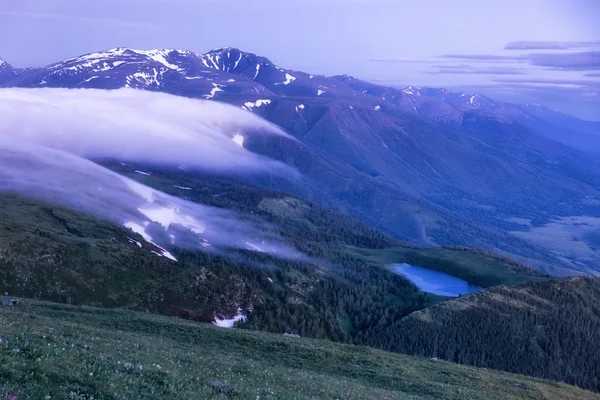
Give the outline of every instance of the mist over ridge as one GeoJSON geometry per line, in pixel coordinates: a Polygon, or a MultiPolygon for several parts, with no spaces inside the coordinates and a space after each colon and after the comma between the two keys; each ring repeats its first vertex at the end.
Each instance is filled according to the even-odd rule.
{"type": "Polygon", "coordinates": [[[202,205],[171,196],[122,176],[87,159],[92,158],[113,158],[128,161],[176,166],[184,164],[189,168],[209,169],[217,172],[290,173],[290,169],[277,162],[250,152],[233,139],[254,130],[267,135],[286,135],[282,131],[248,112],[220,103],[185,99],[169,95],[125,89],[114,91],[52,89],[1,89],[0,94],[0,191],[61,205],[128,227],[162,250],[160,254],[176,260],[164,247],[173,246],[221,251],[232,247],[274,254],[285,257],[300,257],[299,253],[287,247],[270,226],[236,212],[202,205]]]}

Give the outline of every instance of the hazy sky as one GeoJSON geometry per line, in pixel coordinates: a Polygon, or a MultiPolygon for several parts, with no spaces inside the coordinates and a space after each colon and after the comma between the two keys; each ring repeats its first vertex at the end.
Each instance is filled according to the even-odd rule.
{"type": "Polygon", "coordinates": [[[468,89],[506,100],[541,103],[591,119],[600,119],[600,0],[232,0],[27,0],[13,2],[3,1],[0,7],[0,57],[16,66],[39,65],[97,50],[121,46],[141,48],[182,48],[202,52],[218,47],[229,46],[264,55],[283,67],[319,74],[349,74],[368,80],[397,86],[422,85],[468,89]]]}

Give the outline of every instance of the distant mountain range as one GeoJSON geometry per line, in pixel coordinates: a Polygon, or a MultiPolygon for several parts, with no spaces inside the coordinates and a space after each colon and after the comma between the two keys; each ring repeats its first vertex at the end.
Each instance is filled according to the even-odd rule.
{"type": "Polygon", "coordinates": [[[281,68],[263,57],[231,48],[216,49],[204,54],[180,50],[140,50],[117,48],[62,61],[45,67],[17,69],[0,60],[0,87],[55,87],[101,89],[129,88],[156,91],[194,98],[221,101],[244,108],[279,126],[300,140],[296,143],[273,138],[244,141],[244,147],[280,160],[298,169],[306,179],[292,182],[255,178],[255,183],[269,188],[291,192],[354,216],[399,238],[427,244],[476,246],[508,255],[555,274],[598,273],[600,261],[596,237],[600,237],[600,164],[595,155],[600,152],[600,123],[580,120],[539,105],[521,105],[499,102],[479,94],[453,93],[445,89],[417,87],[396,88],[377,85],[346,75],[327,77],[281,68]]]}

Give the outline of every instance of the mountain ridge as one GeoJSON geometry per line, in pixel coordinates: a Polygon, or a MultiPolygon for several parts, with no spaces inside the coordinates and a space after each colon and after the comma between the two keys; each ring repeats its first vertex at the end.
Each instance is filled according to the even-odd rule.
{"type": "MultiPolygon", "coordinates": [[[[228,103],[245,109],[279,126],[299,140],[298,144],[246,140],[243,146],[252,151],[273,157],[298,169],[307,179],[284,190],[330,205],[367,220],[380,222],[387,232],[400,238],[429,244],[473,246],[512,255],[533,265],[554,269],[556,274],[592,273],[600,256],[591,247],[592,259],[561,253],[557,254],[544,243],[536,242],[529,226],[513,222],[526,220],[533,227],[549,225],[558,218],[577,216],[600,217],[600,210],[595,205],[600,199],[600,164],[592,157],[551,139],[569,132],[569,140],[579,135],[594,136],[580,129],[594,130],[595,125],[580,124],[569,131],[547,118],[530,117],[521,106],[493,101],[485,96],[454,94],[448,90],[412,87],[397,89],[372,84],[347,75],[326,77],[281,68],[266,58],[232,48],[214,49],[204,55],[184,50],[139,50],[116,48],[106,52],[92,53],[53,64],[50,68],[26,69],[0,87],[52,87],[114,89],[128,87],[228,103]],[[535,128],[540,124],[551,126],[553,131],[535,128]]],[[[267,181],[263,185],[279,191],[281,182],[267,181]]],[[[556,120],[572,123],[557,115],[556,120]]]]}
{"type": "MultiPolygon", "coordinates": [[[[170,48],[161,48],[142,50],[129,47],[116,47],[105,51],[88,53],[81,56],[68,58],[59,62],[50,64],[46,67],[28,68],[18,71],[13,68],[16,74],[45,69],[56,70],[65,64],[83,60],[96,59],[95,63],[99,63],[103,58],[116,57],[127,55],[145,56],[147,61],[152,60],[160,64],[165,68],[176,70],[183,70],[187,69],[171,63],[169,59],[181,62],[186,58],[190,58],[201,63],[204,68],[235,74],[255,81],[261,73],[260,69],[264,66],[282,72],[284,80],[276,82],[270,82],[271,85],[281,84],[288,85],[298,78],[293,76],[289,77],[290,73],[296,73],[311,79],[319,77],[341,81],[358,81],[382,88],[397,90],[409,96],[450,99],[456,104],[456,97],[469,99],[466,104],[470,104],[473,108],[477,108],[476,102],[511,104],[513,103],[498,102],[480,94],[454,93],[445,88],[440,88],[425,86],[409,86],[397,89],[390,87],[373,84],[346,74],[328,77],[321,75],[314,75],[299,71],[281,68],[265,57],[233,47],[214,48],[205,53],[200,53],[189,50],[170,48]],[[248,73],[248,67],[255,73],[248,73]]],[[[536,107],[544,112],[550,112],[559,114],[563,116],[567,115],[542,105],[525,103],[520,105],[525,108],[536,107]]],[[[112,66],[115,68],[127,62],[136,62],[135,58],[131,61],[124,61],[112,66]]],[[[110,67],[103,63],[98,73],[110,67]]],[[[0,59],[0,66],[4,64],[11,68],[8,64],[0,59]]]]}

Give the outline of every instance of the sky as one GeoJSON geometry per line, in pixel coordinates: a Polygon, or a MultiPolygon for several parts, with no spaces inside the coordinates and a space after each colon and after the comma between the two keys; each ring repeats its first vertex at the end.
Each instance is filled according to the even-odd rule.
{"type": "Polygon", "coordinates": [[[600,22],[600,0],[253,0],[32,0],[1,3],[0,8],[0,58],[18,67],[43,65],[66,58],[113,47],[156,48],[176,48],[204,52],[214,48],[230,46],[265,56],[282,67],[317,74],[347,74],[377,83],[401,87],[411,85],[440,87],[489,95],[500,100],[543,104],[587,119],[600,120],[600,22]]]}

